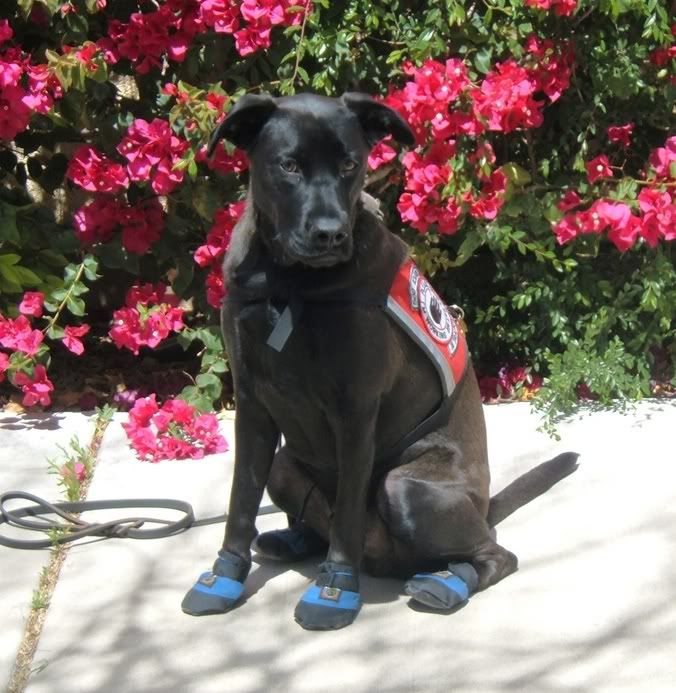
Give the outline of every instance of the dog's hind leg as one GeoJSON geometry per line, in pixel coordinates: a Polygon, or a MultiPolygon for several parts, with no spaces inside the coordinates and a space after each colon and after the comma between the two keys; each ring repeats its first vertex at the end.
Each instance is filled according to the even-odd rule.
{"type": "Polygon", "coordinates": [[[392,556],[369,552],[367,543],[366,567],[371,573],[382,574],[384,567],[400,575],[423,569],[442,571],[415,575],[407,584],[407,592],[420,601],[438,608],[448,608],[467,598],[471,592],[487,588],[517,570],[518,561],[515,555],[496,543],[478,502],[467,487],[467,481],[457,461],[448,458],[448,449],[442,451],[432,448],[413,461],[389,472],[382,481],[377,494],[377,511],[390,536],[390,547],[395,551],[392,556]]]}

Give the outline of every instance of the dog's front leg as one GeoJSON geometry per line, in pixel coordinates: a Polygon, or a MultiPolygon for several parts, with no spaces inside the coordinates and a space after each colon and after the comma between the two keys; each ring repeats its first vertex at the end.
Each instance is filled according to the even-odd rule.
{"type": "Polygon", "coordinates": [[[198,581],[186,595],[182,604],[182,610],[192,615],[223,613],[231,609],[240,599],[243,593],[244,583],[251,566],[251,544],[256,534],[255,521],[279,438],[279,431],[267,412],[260,404],[238,391],[237,415],[235,427],[236,445],[234,477],[231,492],[224,542],[211,571],[201,575],[198,581]]]}
{"type": "Polygon", "coordinates": [[[302,627],[313,630],[324,630],[341,628],[353,622],[361,606],[359,591],[359,571],[364,547],[368,490],[372,474],[375,450],[375,426],[377,407],[348,407],[348,413],[337,419],[335,427],[339,477],[330,531],[330,544],[326,561],[320,568],[320,572],[314,585],[307,590],[296,607],[295,618],[302,627]]]}

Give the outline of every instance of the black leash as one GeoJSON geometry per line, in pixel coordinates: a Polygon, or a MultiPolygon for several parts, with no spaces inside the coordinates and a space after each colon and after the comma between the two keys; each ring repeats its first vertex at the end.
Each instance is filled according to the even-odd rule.
{"type": "MultiPolygon", "coordinates": [[[[38,540],[20,540],[0,535],[0,545],[20,549],[43,549],[89,537],[147,539],[163,538],[185,531],[190,528],[227,521],[227,514],[196,520],[192,507],[188,502],[171,499],[132,499],[50,503],[39,497],[25,492],[9,492],[0,495],[0,523],[28,531],[52,532],[52,537],[38,540]],[[147,517],[128,517],[100,523],[89,523],[75,515],[87,511],[124,508],[165,508],[183,513],[183,517],[175,520],[147,517]],[[9,500],[29,500],[32,505],[9,510],[4,506],[9,500]],[[56,515],[66,522],[44,518],[43,515],[56,515]],[[162,525],[157,528],[141,529],[146,524],[162,525]]],[[[275,505],[260,507],[258,516],[281,512],[275,505]]]]}

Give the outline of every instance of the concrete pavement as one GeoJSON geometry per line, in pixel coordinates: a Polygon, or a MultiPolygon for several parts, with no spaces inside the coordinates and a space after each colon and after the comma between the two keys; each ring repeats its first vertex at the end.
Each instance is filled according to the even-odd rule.
{"type": "MultiPolygon", "coordinates": [[[[430,614],[412,608],[399,580],[363,579],[364,608],[354,625],[338,632],[305,632],[292,621],[294,604],[315,575],[317,560],[289,566],[255,564],[246,586],[247,602],[227,615],[196,618],[181,613],[180,600],[201,571],[209,568],[222,539],[223,525],[199,527],[172,538],[152,541],[107,540],[71,548],[51,602],[35,662],[45,667],[30,679],[29,693],[186,693],[282,691],[347,691],[535,691],[676,691],[676,457],[674,453],[676,402],[643,402],[634,414],[600,413],[562,425],[560,444],[535,431],[538,422],[525,403],[486,407],[494,492],[537,463],[567,449],[581,453],[580,470],[499,526],[498,541],[520,556],[520,572],[470,599],[469,605],[450,615],[430,614]]],[[[198,518],[223,512],[233,467],[230,452],[203,460],[149,464],[133,460],[116,417],[106,433],[88,498],[171,497],[190,501],[198,518]]],[[[13,572],[30,559],[29,553],[0,548],[0,561],[13,572]]],[[[259,530],[285,525],[283,515],[259,517],[259,530]]],[[[231,422],[224,423],[225,434],[233,444],[231,422]]]]}
{"type": "MultiPolygon", "coordinates": [[[[85,415],[74,413],[20,415],[0,412],[0,493],[18,490],[27,491],[48,499],[57,499],[61,494],[57,487],[57,477],[47,473],[47,458],[57,458],[60,454],[58,446],[66,447],[73,436],[78,436],[85,445],[93,434],[93,420],[85,415]]],[[[31,551],[14,551],[0,546],[0,624],[0,686],[4,686],[9,680],[30,608],[33,590],[37,587],[41,570],[49,561],[49,550],[31,551]]],[[[18,533],[3,524],[2,533],[8,536],[19,537],[18,533]]],[[[17,502],[8,507],[20,507],[23,502],[17,502]]]]}

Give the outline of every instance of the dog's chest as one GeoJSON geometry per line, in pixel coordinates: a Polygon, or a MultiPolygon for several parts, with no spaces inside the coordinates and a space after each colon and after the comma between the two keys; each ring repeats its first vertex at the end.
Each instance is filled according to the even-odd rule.
{"type": "Polygon", "coordinates": [[[303,306],[281,349],[277,350],[268,344],[268,338],[277,325],[286,306],[263,302],[240,309],[237,317],[238,351],[256,398],[264,404],[284,435],[288,445],[299,458],[331,460],[335,455],[335,436],[350,408],[363,406],[365,402],[375,401],[392,388],[394,378],[400,370],[402,355],[396,340],[392,338],[390,321],[380,307],[330,303],[309,303],[303,306]]]}

